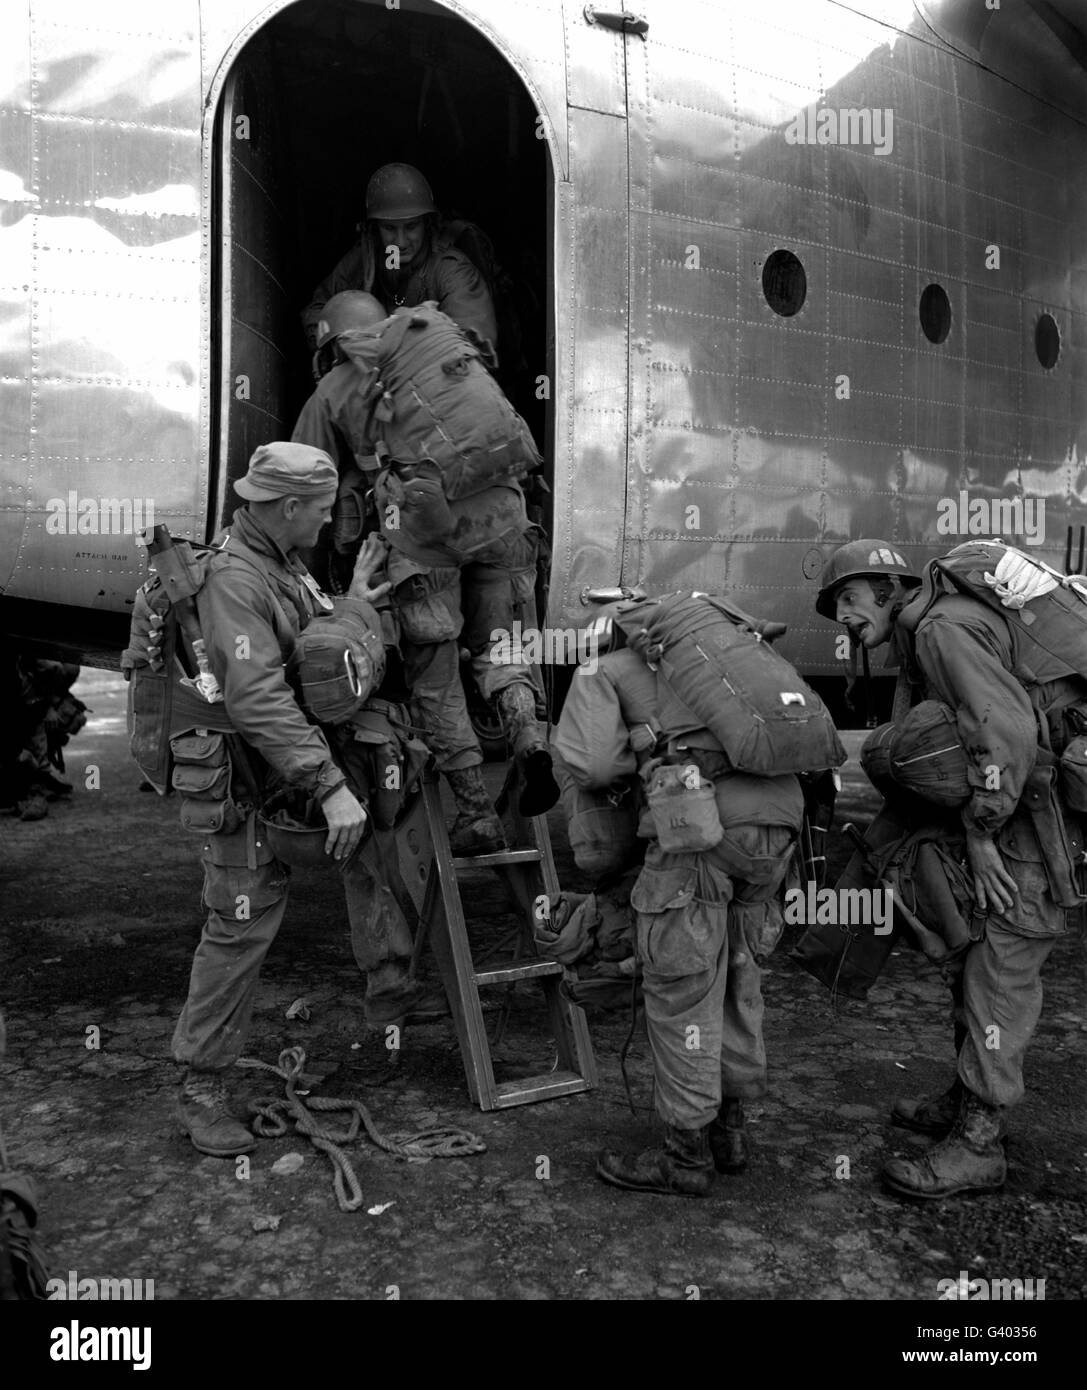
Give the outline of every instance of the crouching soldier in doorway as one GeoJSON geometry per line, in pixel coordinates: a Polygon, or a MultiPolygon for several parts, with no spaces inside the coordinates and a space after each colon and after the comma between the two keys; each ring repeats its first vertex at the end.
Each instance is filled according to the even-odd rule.
{"type": "MultiPolygon", "coordinates": [[[[865,538],[840,547],[827,564],[816,606],[819,613],[844,625],[855,641],[868,650],[890,643],[900,668],[895,727],[908,730],[910,701],[935,702],[914,708],[946,713],[941,755],[957,740],[963,767],[962,803],[943,832],[941,851],[947,854],[943,897],[968,895],[962,915],[970,921],[960,974],[949,977],[955,1002],[957,1076],[945,1093],[922,1102],[897,1102],[894,1121],[941,1140],[918,1160],[892,1159],[882,1171],[886,1185],[902,1195],[933,1199],[965,1191],[998,1189],[1005,1183],[1004,1116],[1024,1096],[1023,1061],[1042,1008],[1041,968],[1066,924],[1066,908],[1078,900],[1068,845],[1078,832],[1067,829],[1053,789],[1054,765],[1087,705],[1087,684],[1065,664],[1053,680],[1034,662],[1040,679],[1028,685],[1010,617],[980,598],[939,583],[938,569],[960,552],[934,563],[923,584],[887,542],[865,538]]],[[[913,791],[888,797],[889,808],[909,825],[918,798],[913,791]]],[[[978,575],[995,561],[981,557],[976,567],[978,575]]]]}
{"type": "Polygon", "coordinates": [[[480,695],[495,705],[523,775],[522,815],[541,815],[559,799],[545,732],[543,701],[530,665],[522,660],[515,632],[536,627],[534,588],[542,532],[528,520],[520,480],[541,462],[529,430],[486,370],[488,346],[460,329],[432,304],[397,310],[392,316],[369,294],[345,291],[327,304],[318,329],[318,362],[326,372],[296,423],[293,439],[352,456],[360,469],[341,478],[333,552],[350,555],[365,524],[364,489],[371,482],[381,531],[389,549],[387,567],[413,715],[452,790],[458,812],[450,832],[454,854],[484,853],[504,846],[502,827],[481,778],[482,752],[472,726],[460,677],[460,648],[468,650],[480,695]],[[340,525],[344,515],[358,519],[354,530],[340,525]],[[364,478],[375,454],[382,466],[364,478]]]}
{"type": "Polygon", "coordinates": [[[452,228],[442,227],[429,183],[419,169],[404,163],[390,163],[377,169],[368,182],[365,198],[366,222],[359,242],[351,248],[316,289],[301,317],[311,348],[318,346],[319,326],[328,302],[343,291],[356,290],[372,293],[390,314],[398,306],[416,306],[431,300],[464,330],[472,330],[493,345],[496,341],[496,318],[491,292],[473,262],[452,244],[452,228]]]}
{"type": "Polygon", "coordinates": [[[664,1127],[663,1144],[641,1152],[601,1151],[596,1172],[605,1182],[630,1190],[698,1197],[709,1195],[717,1173],[741,1173],[749,1159],[744,1103],[767,1093],[760,969],[783,931],[779,897],[803,818],[803,795],[795,775],[757,776],[735,771],[709,727],[691,728],[691,711],[662,689],[659,676],[628,646],[599,657],[595,672],[585,665],[575,675],[553,742],[563,756],[563,771],[588,792],[619,786],[639,766],[646,807],[639,833],[649,841],[630,899],[654,1075],[656,1111],[664,1127]]]}
{"type": "MultiPolygon", "coordinates": [[[[187,1068],[179,1099],[179,1119],[199,1152],[227,1157],[253,1149],[253,1135],[229,1113],[224,1077],[244,1049],[261,965],[283,919],[287,901],[289,868],[274,857],[255,810],[284,784],[318,800],[327,825],[326,853],[337,862],[349,859],[363,835],[368,813],[338,764],[321,729],[307,720],[286,674],[300,634],[314,617],[333,608],[301,564],[297,551],[313,544],[321,527],[329,521],[337,487],[336,469],[325,453],[303,445],[277,442],[258,447],[235,490],[244,499],[209,566],[195,602],[208,661],[222,689],[222,705],[196,705],[193,728],[171,740],[176,766],[173,785],[183,794],[182,816],[189,829],[200,816],[207,816],[203,853],[207,918],[193,962],[188,997],[173,1036],[173,1054],[187,1068]],[[216,710],[224,713],[226,733],[215,731],[216,710]],[[208,800],[213,783],[218,800],[208,800]]],[[[418,988],[410,974],[412,941],[406,923],[372,910],[376,885],[357,860],[343,874],[353,935],[371,933],[364,1015],[375,1026],[409,1015],[418,1001],[418,988]]],[[[370,587],[373,572],[382,562],[377,541],[362,552],[350,596],[368,603],[382,597],[387,586],[370,587]]]]}

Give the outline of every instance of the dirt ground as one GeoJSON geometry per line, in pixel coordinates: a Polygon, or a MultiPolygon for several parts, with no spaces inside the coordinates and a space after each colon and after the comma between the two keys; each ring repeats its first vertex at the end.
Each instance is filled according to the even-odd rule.
{"type": "MultiPolygon", "coordinates": [[[[304,1047],[308,1067],[330,1074],[316,1093],[363,1099],[380,1131],[394,1134],[451,1124],[481,1136],[487,1151],[457,1159],[395,1160],[361,1139],[350,1150],[365,1200],[354,1214],[336,1209],[329,1162],[298,1134],[261,1141],[245,1178],[232,1162],[198,1156],[171,1116],[177,1073],[168,1049],[201,923],[197,842],[178,828],[176,802],[137,790],[140,778],[126,751],[123,681],[109,673],[85,671],[76,689],[94,712],[68,753],[76,794],[39,824],[0,819],[0,1004],[7,1017],[8,1055],[0,1067],[0,1108],[12,1166],[30,1173],[39,1187],[42,1236],[53,1275],[153,1279],[155,1299],[935,1299],[945,1277],[1045,1278],[1047,1300],[1087,1295],[1084,940],[1076,933],[1060,941],[1045,971],[1045,1010],[1027,1065],[1028,1097],[1011,1118],[1010,1177],[1004,1193],[914,1204],[883,1192],[877,1174],[886,1155],[923,1149],[926,1141],[886,1124],[892,1098],[940,1090],[953,1074],[945,991],[931,966],[913,952],[897,951],[867,1003],[840,1002],[787,959],[788,935],[764,975],[772,1092],[750,1108],[755,1155],[747,1174],[720,1182],[705,1202],[622,1193],[594,1177],[594,1155],[604,1143],[639,1144],[652,1137],[651,1074],[644,1032],[634,1040],[629,1067],[639,1115],[631,1116],[617,1065],[628,1022],[622,1014],[592,1025],[602,1084],[592,1093],[485,1115],[469,1103],[458,1046],[448,1020],[409,1031],[395,1069],[381,1039],[361,1028],[361,987],[334,872],[295,871],[288,918],[263,975],[248,1055],[272,1063],[286,1046],[304,1047]],[[285,1017],[297,998],[308,1003],[309,1020],[285,1017]],[[88,766],[100,768],[101,789],[85,789],[88,766]],[[273,1166],[291,1153],[303,1159],[290,1173],[273,1166]]],[[[538,993],[521,984],[498,1055],[516,1076],[553,1062],[538,993]]],[[[498,880],[480,875],[465,894],[473,932],[484,942],[507,907],[498,880]]],[[[838,819],[864,819],[875,809],[855,761],[849,762],[838,819]]],[[[237,1069],[230,1080],[239,1103],[282,1090],[274,1076],[237,1069]]],[[[562,883],[580,887],[557,816],[551,818],[562,883]]]]}

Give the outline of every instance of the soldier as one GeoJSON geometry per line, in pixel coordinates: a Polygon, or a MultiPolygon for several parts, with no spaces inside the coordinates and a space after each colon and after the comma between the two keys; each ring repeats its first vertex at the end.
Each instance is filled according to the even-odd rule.
{"type": "Polygon", "coordinates": [[[648,782],[658,767],[679,771],[686,781],[710,785],[722,833],[716,845],[703,851],[664,849],[654,831],[630,898],[653,1065],[655,1107],[664,1127],[664,1145],[636,1153],[602,1150],[597,1162],[598,1177],[617,1187],[671,1195],[708,1196],[718,1173],[740,1173],[749,1162],[744,1102],[764,1095],[767,1088],[760,967],[783,931],[779,895],[803,817],[803,797],[796,776],[753,776],[733,771],[710,730],[671,727],[668,702],[650,699],[645,684],[655,678],[638,656],[625,648],[600,656],[595,674],[582,667],[576,675],[554,738],[566,766],[587,790],[620,784],[637,760],[648,782]],[[614,766],[605,766],[608,749],[614,750],[614,766]]]}
{"type": "Polygon", "coordinates": [[[431,299],[463,329],[470,329],[493,345],[496,341],[495,311],[489,289],[470,259],[450,244],[440,228],[431,188],[421,172],[409,164],[393,163],[380,167],[372,176],[366,190],[366,223],[359,243],[350,250],[316,289],[302,316],[310,347],[316,346],[317,328],[327,301],[344,290],[360,290],[372,293],[390,314],[397,306],[413,307],[431,299]]]}
{"type": "Polygon", "coordinates": [[[355,461],[341,477],[332,552],[341,565],[362,532],[367,472],[378,499],[382,533],[390,548],[387,565],[413,713],[454,794],[458,813],[450,832],[454,853],[482,853],[503,846],[502,828],[481,778],[482,753],[471,724],[459,673],[460,647],[468,650],[480,695],[495,704],[523,773],[522,814],[542,814],[558,799],[535,680],[513,641],[494,636],[535,627],[534,588],[540,531],[528,521],[518,479],[540,461],[527,427],[486,372],[486,350],[430,303],[387,316],[372,295],[346,292],[329,301],[319,327],[318,348],[330,365],[297,421],[292,437],[355,461]],[[377,450],[382,457],[380,474],[368,462],[377,450]]]}
{"type": "MultiPolygon", "coordinates": [[[[175,1059],[187,1067],[179,1102],[179,1118],[199,1152],[226,1157],[253,1149],[252,1133],[229,1114],[223,1073],[242,1055],[260,968],[286,910],[289,869],[276,859],[258,827],[255,808],[284,782],[318,799],[328,828],[326,853],[344,862],[359,844],[367,818],[363,788],[345,776],[320,728],[308,722],[285,675],[299,634],[313,616],[332,607],[297,558],[330,517],[337,484],[336,468],[324,452],[298,444],[278,442],[258,447],[235,490],[247,503],[236,512],[222,551],[212,559],[196,605],[211,667],[223,689],[223,706],[207,706],[209,722],[217,708],[224,709],[232,734],[196,729],[171,740],[177,767],[173,780],[191,819],[207,815],[203,857],[208,917],[193,962],[188,997],[172,1039],[175,1059]],[[214,790],[214,768],[223,769],[214,790]]],[[[411,939],[407,924],[388,909],[388,894],[378,894],[372,877],[357,860],[343,874],[352,933],[371,945],[365,1004],[366,1021],[378,1026],[412,1013],[421,1000],[410,973],[411,939]]],[[[370,587],[382,550],[376,540],[361,552],[350,596],[373,602],[388,586],[370,587]]]]}
{"type": "Polygon", "coordinates": [[[1002,1142],[1005,1111],[1023,1098],[1023,1060],[1041,1012],[1040,971],[1057,938],[1066,928],[1065,911],[1055,900],[1045,860],[1055,847],[1042,843],[1020,799],[1039,754],[1039,727],[1051,731],[1053,751],[1061,752],[1063,715],[1076,707],[1087,709],[1087,687],[1078,679],[1026,689],[1013,670],[1013,644],[1006,617],[968,594],[943,594],[930,603],[910,593],[920,582],[893,547],[878,539],[861,539],[841,547],[826,564],[816,610],[846,627],[855,641],[868,650],[893,642],[908,683],[925,699],[942,702],[953,714],[967,762],[968,799],[959,813],[958,839],[945,838],[944,847],[965,866],[968,889],[972,885],[977,939],[967,947],[956,1003],[957,1078],[946,1093],[923,1102],[897,1102],[894,1121],[941,1138],[920,1160],[892,1159],[882,1173],[890,1189],[908,1196],[935,1198],[971,1190],[996,1190],[1006,1181],[1006,1164],[1002,1142]]]}

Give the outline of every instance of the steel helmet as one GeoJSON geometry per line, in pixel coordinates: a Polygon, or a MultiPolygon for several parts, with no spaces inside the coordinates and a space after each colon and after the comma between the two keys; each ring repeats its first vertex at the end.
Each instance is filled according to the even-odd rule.
{"type": "Polygon", "coordinates": [[[383,305],[372,295],[358,290],[348,290],[336,294],[323,306],[316,331],[316,345],[319,349],[345,331],[368,328],[388,317],[383,305]]]}
{"type": "Polygon", "coordinates": [[[422,173],[413,166],[401,163],[392,163],[380,167],[371,177],[366,190],[366,215],[369,220],[390,221],[405,221],[436,212],[431,188],[422,173]]]}
{"type": "Polygon", "coordinates": [[[832,620],[836,618],[835,590],[847,578],[882,575],[897,577],[908,587],[918,587],[922,581],[911,569],[899,551],[889,543],[880,539],[866,538],[849,542],[836,550],[825,565],[821,578],[821,585],[816,601],[816,609],[819,614],[832,620]]]}
{"type": "Polygon", "coordinates": [[[286,789],[273,795],[261,808],[257,818],[267,838],[269,846],[277,859],[293,866],[304,867],[331,862],[324,852],[329,831],[323,815],[315,803],[310,803],[304,792],[286,789]]]}

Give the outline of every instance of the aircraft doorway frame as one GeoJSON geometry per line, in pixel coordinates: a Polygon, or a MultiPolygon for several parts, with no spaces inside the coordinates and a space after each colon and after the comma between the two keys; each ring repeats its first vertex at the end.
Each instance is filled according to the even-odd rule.
{"type": "MultiPolygon", "coordinates": [[[[206,229],[203,283],[201,448],[208,467],[207,539],[221,527],[233,504],[231,484],[237,474],[237,462],[231,472],[231,432],[238,422],[237,402],[253,400],[236,393],[252,387],[251,373],[235,371],[237,335],[230,297],[235,283],[231,272],[234,139],[235,98],[246,51],[295,0],[280,0],[239,32],[224,54],[208,91],[203,132],[203,197],[206,229]]],[[[556,289],[555,282],[557,181],[561,177],[555,133],[515,55],[491,32],[445,0],[430,0],[436,10],[473,30],[493,51],[495,63],[503,66],[523,93],[547,147],[545,196],[541,199],[546,215],[543,341],[539,358],[548,384],[543,417],[544,476],[551,485],[555,463],[556,371],[556,289]]],[[[286,372],[286,359],[270,335],[264,335],[266,370],[286,372]]],[[[549,498],[544,524],[549,537],[554,533],[553,498],[549,498]]],[[[301,332],[293,304],[285,330],[301,332]]],[[[293,428],[293,419],[280,422],[285,435],[293,428]]],[[[365,5],[380,8],[379,0],[361,0],[365,5]]],[[[255,402],[254,408],[269,417],[274,415],[255,402]]],[[[284,388],[280,385],[278,397],[282,404],[284,388]]]]}

